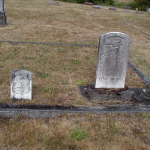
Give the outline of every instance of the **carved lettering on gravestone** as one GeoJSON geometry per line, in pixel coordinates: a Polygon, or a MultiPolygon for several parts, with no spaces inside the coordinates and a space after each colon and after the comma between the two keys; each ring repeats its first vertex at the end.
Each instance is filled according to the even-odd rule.
{"type": "Polygon", "coordinates": [[[0,0],[0,11],[4,11],[4,0],[0,0]]]}
{"type": "Polygon", "coordinates": [[[30,71],[22,70],[14,70],[16,71],[12,71],[11,76],[11,99],[15,99],[13,100],[19,99],[17,100],[22,99],[26,99],[31,100],[32,96],[32,78],[31,80],[32,73],[30,71]]]}
{"type": "Polygon", "coordinates": [[[96,73],[96,81],[95,88],[124,88],[126,72],[127,68],[128,57],[129,51],[130,41],[130,37],[127,35],[123,33],[117,32],[108,32],[110,33],[106,33],[100,36],[100,43],[99,48],[98,61],[96,73]]]}

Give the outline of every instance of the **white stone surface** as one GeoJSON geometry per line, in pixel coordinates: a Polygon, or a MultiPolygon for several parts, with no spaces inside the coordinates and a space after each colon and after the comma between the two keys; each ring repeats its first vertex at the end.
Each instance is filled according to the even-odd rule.
{"type": "Polygon", "coordinates": [[[126,74],[128,58],[130,43],[130,37],[127,35],[123,33],[119,32],[110,32],[108,33],[102,34],[100,37],[99,51],[98,56],[98,60],[96,72],[96,81],[95,88],[124,88],[126,74]]]}
{"type": "Polygon", "coordinates": [[[31,100],[32,98],[32,73],[30,71],[24,70],[14,70],[16,71],[12,71],[11,76],[11,99],[16,100],[24,99],[27,100],[31,100]]]}

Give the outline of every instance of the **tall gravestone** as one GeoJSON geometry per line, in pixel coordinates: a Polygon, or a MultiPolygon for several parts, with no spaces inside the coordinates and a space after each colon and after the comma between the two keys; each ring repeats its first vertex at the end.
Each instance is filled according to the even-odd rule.
{"type": "Polygon", "coordinates": [[[130,43],[130,37],[127,35],[123,33],[117,32],[110,32],[108,33],[102,34],[100,37],[99,51],[98,56],[98,61],[96,73],[96,81],[95,88],[124,88],[125,82],[126,73],[127,67],[128,58],[130,43]]]}
{"type": "Polygon", "coordinates": [[[4,5],[4,0],[0,0],[0,26],[2,26],[6,25],[6,21],[7,17],[5,16],[4,5]]]}
{"type": "Polygon", "coordinates": [[[14,70],[16,71],[12,71],[11,74],[11,99],[16,100],[22,100],[20,99],[31,100],[32,98],[32,73],[30,71],[24,70],[14,70]]]}

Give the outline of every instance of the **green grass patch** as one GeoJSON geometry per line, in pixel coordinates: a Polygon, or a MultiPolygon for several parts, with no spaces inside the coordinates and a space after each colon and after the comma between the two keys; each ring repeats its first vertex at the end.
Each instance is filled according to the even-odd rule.
{"type": "Polygon", "coordinates": [[[87,135],[87,133],[83,130],[79,129],[75,129],[70,132],[71,137],[77,140],[78,141],[82,141],[80,140],[86,139],[87,135]]]}

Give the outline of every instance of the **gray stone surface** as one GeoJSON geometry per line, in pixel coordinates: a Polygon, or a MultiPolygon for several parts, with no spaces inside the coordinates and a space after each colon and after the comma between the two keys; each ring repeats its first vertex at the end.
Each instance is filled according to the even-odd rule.
{"type": "Polygon", "coordinates": [[[116,10],[116,8],[114,7],[109,7],[109,10],[116,10]]]}
{"type": "Polygon", "coordinates": [[[98,9],[102,8],[102,5],[95,5],[92,7],[98,9]]]}
{"type": "Polygon", "coordinates": [[[143,14],[143,12],[141,11],[136,11],[137,14],[143,14]]]}
{"type": "Polygon", "coordinates": [[[149,12],[150,12],[150,8],[147,8],[146,11],[149,12]]]}
{"type": "Polygon", "coordinates": [[[5,16],[4,7],[4,0],[0,0],[0,26],[5,26],[6,24],[7,17],[5,16]]]}
{"type": "Polygon", "coordinates": [[[4,0],[0,0],[0,11],[4,11],[4,0]]]}
{"type": "Polygon", "coordinates": [[[22,100],[20,99],[31,100],[32,98],[32,73],[30,71],[24,70],[14,70],[16,71],[12,71],[11,76],[11,99],[16,100],[22,100]]]}
{"type": "Polygon", "coordinates": [[[93,5],[93,3],[91,2],[85,2],[85,5],[93,5]]]}
{"type": "Polygon", "coordinates": [[[107,90],[109,89],[98,89],[98,90],[94,88],[93,89],[90,87],[93,87],[93,85],[88,85],[87,87],[87,91],[91,101],[103,101],[114,100],[129,101],[132,99],[132,95],[135,93],[129,89],[130,90],[124,89],[126,90],[122,91],[111,89],[107,90]]]}
{"type": "Polygon", "coordinates": [[[129,12],[131,11],[127,9],[125,9],[122,11],[129,12]]]}
{"type": "Polygon", "coordinates": [[[123,33],[119,32],[110,32],[108,33],[102,34],[100,37],[99,51],[98,56],[98,60],[96,72],[96,81],[95,88],[124,88],[125,82],[126,73],[127,67],[128,58],[130,43],[130,37],[127,35],[123,33]]]}
{"type": "Polygon", "coordinates": [[[53,0],[50,0],[50,5],[53,5],[53,0]]]}
{"type": "Polygon", "coordinates": [[[129,6],[124,6],[124,9],[128,9],[131,10],[131,7],[129,6]]]}

